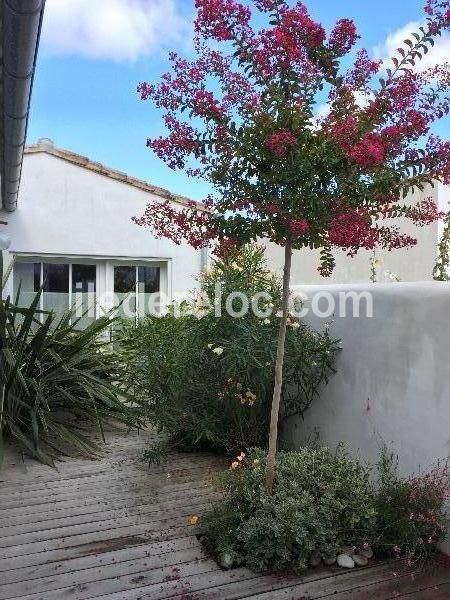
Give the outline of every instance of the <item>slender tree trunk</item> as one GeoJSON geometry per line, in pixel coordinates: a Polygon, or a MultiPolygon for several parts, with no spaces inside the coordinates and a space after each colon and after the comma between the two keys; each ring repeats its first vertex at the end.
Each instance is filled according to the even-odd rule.
{"type": "Polygon", "coordinates": [[[286,331],[289,307],[290,281],[292,254],[292,242],[288,240],[285,247],[284,276],[283,274],[282,313],[278,336],[276,361],[275,366],[275,380],[271,412],[271,418],[269,436],[269,448],[267,457],[266,488],[269,493],[272,494],[275,471],[275,463],[277,448],[279,412],[283,378],[283,369],[285,346],[286,331]]]}

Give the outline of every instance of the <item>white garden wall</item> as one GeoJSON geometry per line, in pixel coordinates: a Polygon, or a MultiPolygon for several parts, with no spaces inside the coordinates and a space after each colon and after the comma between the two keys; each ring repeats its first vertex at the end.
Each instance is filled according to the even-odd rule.
{"type": "MultiPolygon", "coordinates": [[[[376,250],[376,256],[382,263],[377,269],[377,282],[387,282],[389,278],[386,272],[392,272],[398,275],[402,281],[410,282],[431,281],[437,254],[437,246],[443,227],[443,221],[424,227],[417,227],[405,219],[398,219],[394,222],[400,227],[402,232],[410,235],[417,240],[417,245],[411,248],[392,251],[382,250],[376,250]]],[[[360,250],[356,256],[350,260],[344,251],[338,249],[333,252],[336,262],[336,266],[330,278],[324,279],[319,273],[317,269],[320,263],[319,251],[307,248],[294,252],[292,263],[292,273],[291,280],[293,284],[309,284],[326,285],[332,283],[362,283],[370,281],[370,260],[373,255],[372,251],[360,250]]],[[[450,200],[450,186],[445,186],[437,182],[435,187],[427,186],[423,192],[417,190],[408,196],[405,202],[415,203],[426,198],[433,198],[442,210],[448,211],[450,200]]],[[[283,248],[270,242],[265,242],[267,259],[270,267],[281,273],[284,257],[283,248]]]]}
{"type": "MultiPolygon", "coordinates": [[[[329,291],[337,302],[341,291],[371,292],[373,299],[373,318],[336,317],[331,329],[334,336],[342,339],[342,350],[337,361],[337,372],[306,414],[304,421],[298,417],[291,418],[284,425],[283,438],[293,447],[305,442],[316,430],[323,441],[332,446],[342,442],[354,453],[376,463],[382,443],[391,444],[399,456],[401,471],[411,473],[431,467],[436,459],[450,457],[450,283],[393,283],[388,284],[357,285],[307,286],[302,288],[310,298],[319,290],[329,291]]],[[[316,327],[323,326],[326,319],[308,316],[308,320],[316,327]]],[[[318,304],[325,310],[327,302],[318,304]]],[[[445,548],[450,552],[450,544],[445,548]]]]}

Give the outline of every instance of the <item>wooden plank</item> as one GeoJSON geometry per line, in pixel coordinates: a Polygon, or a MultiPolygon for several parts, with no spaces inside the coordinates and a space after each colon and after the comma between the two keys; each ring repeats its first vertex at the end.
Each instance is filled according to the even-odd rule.
{"type": "Polygon", "coordinates": [[[83,505],[87,501],[106,500],[114,495],[118,496],[127,497],[133,500],[139,490],[141,494],[147,492],[149,502],[153,499],[163,498],[166,494],[170,494],[178,490],[185,489],[195,489],[208,486],[208,481],[200,476],[196,477],[191,476],[189,477],[183,477],[177,480],[167,479],[159,482],[158,487],[153,482],[153,488],[146,486],[145,481],[137,488],[130,486],[124,486],[120,487],[112,486],[108,494],[108,489],[99,489],[95,491],[90,491],[84,494],[72,494],[68,493],[61,496],[56,499],[46,498],[39,502],[30,504],[26,502],[18,502],[16,506],[12,503],[0,510],[0,516],[7,519],[11,513],[18,514],[19,509],[23,513],[29,514],[38,513],[53,508],[65,508],[70,504],[77,506],[83,505]]]}
{"type": "Polygon", "coordinates": [[[139,559],[147,557],[150,561],[156,556],[161,556],[165,554],[174,555],[178,552],[183,550],[200,551],[200,546],[196,537],[190,536],[161,542],[151,543],[140,543],[136,545],[127,545],[125,539],[122,546],[115,540],[106,543],[92,544],[82,556],[77,558],[65,558],[55,562],[50,560],[51,556],[48,556],[49,560],[41,564],[27,566],[29,556],[20,557],[13,562],[11,570],[3,571],[1,575],[1,581],[4,585],[17,582],[32,580],[44,577],[55,576],[59,574],[69,574],[78,570],[82,570],[92,567],[99,567],[110,564],[114,564],[133,559],[139,559]]]}
{"type": "Polygon", "coordinates": [[[224,571],[220,570],[208,572],[206,576],[203,574],[196,574],[189,577],[178,576],[175,572],[171,579],[165,582],[151,585],[143,585],[136,589],[129,588],[121,592],[110,594],[97,596],[95,600],[160,600],[168,598],[174,598],[180,595],[185,598],[191,598],[194,600],[199,590],[211,588],[221,584],[242,581],[249,579],[254,580],[258,575],[246,569],[236,569],[231,571],[224,571]]]}
{"type": "Polygon", "coordinates": [[[82,471],[78,467],[73,473],[57,472],[49,479],[39,479],[34,475],[27,478],[26,482],[6,481],[0,478],[0,498],[6,498],[10,496],[16,497],[23,494],[47,491],[49,482],[53,491],[61,487],[69,487],[73,488],[84,486],[92,481],[114,480],[129,477],[151,477],[171,473],[172,475],[181,469],[197,469],[205,468],[213,470],[219,469],[225,466],[224,462],[208,457],[199,457],[197,461],[193,456],[186,457],[178,455],[170,455],[170,460],[159,466],[148,467],[143,463],[139,465],[128,464],[126,468],[122,466],[118,468],[110,461],[82,471]]]}
{"type": "Polygon", "coordinates": [[[46,540],[3,547],[0,550],[0,572],[4,562],[19,556],[34,554],[40,554],[56,550],[67,549],[73,547],[84,546],[91,543],[126,537],[140,537],[142,542],[163,540],[166,534],[175,537],[183,537],[193,531],[188,524],[187,516],[182,516],[155,523],[147,520],[140,522],[130,523],[125,520],[126,524],[116,527],[112,526],[108,529],[90,531],[86,533],[76,534],[65,537],[46,540]]]}
{"type": "Polygon", "coordinates": [[[203,488],[193,495],[186,491],[173,499],[169,499],[162,502],[156,502],[149,500],[148,495],[133,497],[133,502],[127,503],[122,499],[115,502],[111,501],[93,505],[87,504],[77,508],[55,511],[55,510],[28,516],[5,519],[4,524],[0,523],[0,539],[5,536],[29,533],[59,527],[112,519],[135,514],[153,513],[177,507],[183,508],[189,505],[194,513],[198,505],[208,503],[218,499],[218,495],[213,493],[207,488],[203,488]]]}
{"type": "Polygon", "coordinates": [[[402,598],[405,600],[449,600],[450,596],[450,584],[448,583],[442,585],[432,586],[431,588],[425,589],[409,594],[397,596],[397,598],[402,598]]]}
{"type": "MultiPolygon", "coordinates": [[[[40,594],[46,592],[46,598],[54,597],[47,592],[59,590],[61,597],[70,590],[86,584],[91,584],[90,589],[98,590],[102,593],[119,591],[123,589],[123,581],[133,579],[144,581],[143,574],[147,584],[161,582],[175,573],[182,573],[186,574],[193,572],[185,565],[207,562],[209,570],[217,570],[217,565],[211,561],[206,561],[200,547],[178,551],[150,557],[143,555],[139,558],[134,558],[101,565],[90,566],[81,570],[73,570],[63,573],[55,573],[30,580],[21,580],[8,584],[0,584],[0,600],[8,600],[17,596],[34,596],[38,589],[40,594]],[[98,582],[102,582],[101,587],[98,582]]],[[[92,596],[86,595],[82,597],[88,598],[92,596]]]]}
{"type": "Polygon", "coordinates": [[[95,491],[100,485],[105,489],[139,488],[144,486],[151,490],[153,486],[157,486],[170,480],[173,482],[195,480],[199,478],[206,480],[213,471],[205,467],[199,466],[188,468],[176,469],[161,473],[155,474],[136,473],[124,474],[119,477],[112,477],[101,480],[94,478],[74,487],[70,485],[62,485],[55,489],[48,486],[44,490],[25,492],[18,492],[11,494],[0,496],[0,503],[1,507],[6,508],[17,506],[40,504],[44,501],[65,499],[70,494],[72,495],[87,494],[91,491],[95,491]]]}
{"type": "Polygon", "coordinates": [[[137,484],[133,483],[128,485],[124,482],[121,486],[103,484],[83,492],[66,493],[56,497],[49,496],[45,498],[35,499],[34,503],[29,501],[17,502],[15,507],[12,502],[5,505],[0,511],[0,526],[4,524],[8,525],[9,518],[13,515],[18,516],[32,514],[40,515],[47,510],[65,509],[69,506],[82,506],[88,503],[94,504],[98,501],[107,500],[116,497],[126,497],[139,498],[139,496],[146,496],[149,502],[156,501],[160,498],[183,493],[190,495],[197,489],[212,491],[210,480],[199,478],[185,477],[178,479],[166,478],[157,485],[148,485],[146,481],[141,481],[137,484]]]}
{"type": "Polygon", "coordinates": [[[148,531],[155,530],[160,530],[174,523],[180,524],[188,524],[188,518],[192,513],[203,512],[208,507],[207,503],[200,502],[192,506],[176,507],[158,511],[146,511],[145,508],[135,514],[128,513],[118,517],[100,520],[84,520],[79,524],[58,525],[32,532],[1,536],[0,543],[3,549],[19,546],[24,544],[34,548],[35,544],[64,538],[67,542],[74,536],[119,528],[130,525],[148,525],[148,531]]]}
{"type": "Polygon", "coordinates": [[[382,580],[373,585],[369,582],[364,582],[363,586],[354,588],[352,592],[338,593],[333,596],[333,600],[370,600],[375,597],[380,600],[389,600],[393,598],[412,593],[437,585],[450,582],[450,571],[441,569],[432,573],[424,571],[403,574],[399,574],[393,571],[382,580]]]}
{"type": "Polygon", "coordinates": [[[218,567],[212,562],[192,562],[173,567],[162,568],[157,570],[145,570],[135,572],[131,569],[130,574],[123,576],[116,576],[112,574],[111,578],[61,587],[55,590],[45,592],[44,596],[39,592],[20,596],[20,600],[64,600],[68,599],[85,600],[91,598],[98,598],[104,595],[124,595],[128,590],[133,589],[139,592],[140,587],[145,584],[154,588],[163,587],[168,585],[164,580],[171,581],[173,577],[178,577],[180,573],[187,576],[194,575],[207,581],[212,574],[212,570],[218,567]]]}
{"type": "MultiPolygon", "coordinates": [[[[298,584],[292,584],[287,586],[282,590],[259,593],[252,596],[252,600],[291,600],[291,598],[301,598],[306,597],[310,600],[332,596],[334,600],[340,591],[349,594],[349,590],[366,585],[373,584],[377,584],[387,578],[392,578],[394,568],[392,563],[384,564],[349,570],[335,568],[331,576],[318,579],[311,582],[302,582],[298,584]]],[[[344,594],[343,598],[348,598],[344,594]]]]}

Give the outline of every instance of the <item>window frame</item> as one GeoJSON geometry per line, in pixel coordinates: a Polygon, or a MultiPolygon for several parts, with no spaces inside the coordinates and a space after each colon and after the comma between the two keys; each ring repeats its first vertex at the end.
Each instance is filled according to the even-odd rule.
{"type": "MultiPolygon", "coordinates": [[[[135,321],[138,322],[139,318],[145,318],[146,313],[140,314],[140,299],[141,293],[139,289],[140,282],[139,277],[139,268],[146,267],[158,269],[159,289],[155,292],[150,292],[156,294],[161,294],[162,270],[162,265],[160,261],[150,261],[146,262],[138,261],[137,262],[133,261],[128,262],[126,261],[116,261],[112,263],[113,283],[113,293],[116,294],[114,276],[114,271],[116,267],[131,267],[135,269],[135,289],[126,293],[127,294],[135,294],[135,321]]],[[[151,294],[148,292],[144,292],[144,294],[151,294]]],[[[121,291],[116,293],[122,293],[121,291]]]]}
{"type": "MultiPolygon", "coordinates": [[[[29,256],[17,255],[17,263],[38,264],[40,268],[40,274],[39,285],[42,290],[39,302],[39,310],[42,311],[39,317],[40,321],[44,322],[44,311],[46,310],[44,306],[44,294],[47,292],[43,289],[44,283],[44,264],[68,264],[68,304],[67,311],[72,308],[73,297],[77,292],[73,290],[73,276],[72,278],[73,265],[88,265],[95,266],[96,271],[95,286],[95,294],[97,299],[99,276],[99,262],[74,258],[59,257],[29,256]]],[[[98,309],[97,302],[94,303],[95,311],[94,319],[98,319],[98,309]]],[[[34,287],[32,292],[37,293],[34,287]]],[[[72,323],[72,317],[69,322],[72,323]]]]}

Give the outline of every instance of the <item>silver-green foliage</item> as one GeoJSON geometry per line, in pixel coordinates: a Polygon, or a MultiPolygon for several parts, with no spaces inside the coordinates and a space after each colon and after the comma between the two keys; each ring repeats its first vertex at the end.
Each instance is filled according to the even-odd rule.
{"type": "Polygon", "coordinates": [[[278,452],[276,462],[276,476],[272,495],[268,494],[264,486],[266,458],[265,452],[257,449],[234,463],[230,469],[219,476],[218,485],[224,496],[201,520],[201,528],[205,535],[205,543],[215,556],[231,555],[234,565],[242,565],[258,571],[286,569],[303,570],[312,552],[317,551],[324,555],[337,555],[340,545],[364,543],[372,533],[375,523],[375,512],[372,487],[369,480],[369,469],[359,462],[352,460],[340,449],[335,454],[323,447],[306,447],[294,452],[278,452]]]}

